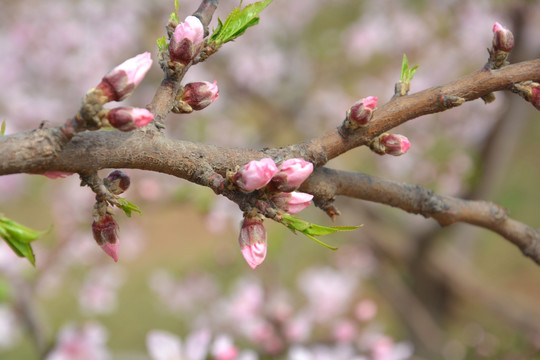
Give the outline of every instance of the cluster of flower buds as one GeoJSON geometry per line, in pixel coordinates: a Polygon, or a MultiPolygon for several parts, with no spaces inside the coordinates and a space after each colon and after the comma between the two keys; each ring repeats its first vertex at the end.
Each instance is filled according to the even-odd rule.
{"type": "Polygon", "coordinates": [[[347,129],[352,130],[362,127],[366,126],[369,122],[373,115],[373,111],[376,109],[377,105],[378,98],[373,96],[369,96],[358,101],[349,108],[346,113],[346,117],[344,125],[347,129]]]}
{"type": "Polygon", "coordinates": [[[518,83],[514,85],[512,90],[518,94],[533,105],[537,110],[540,110],[540,83],[535,82],[531,81],[526,81],[524,82],[518,83]]]}
{"type": "Polygon", "coordinates": [[[494,69],[499,68],[507,63],[506,60],[510,51],[513,49],[514,43],[514,37],[511,31],[503,27],[500,23],[496,22],[493,27],[493,34],[492,47],[489,51],[490,56],[489,63],[490,68],[494,69]]]}
{"type": "Polygon", "coordinates": [[[110,125],[115,128],[122,131],[126,132],[134,130],[137,128],[143,127],[153,121],[153,115],[148,109],[138,108],[118,107],[112,109],[108,111],[107,115],[107,119],[110,125]]]}
{"type": "Polygon", "coordinates": [[[171,60],[186,65],[190,63],[199,53],[202,47],[204,34],[204,26],[198,18],[194,16],[188,16],[185,21],[177,25],[171,38],[169,46],[169,55],[171,60]]]}
{"type": "Polygon", "coordinates": [[[202,110],[218,99],[219,95],[219,91],[216,80],[212,83],[207,81],[188,83],[184,88],[184,90],[181,96],[181,102],[179,105],[179,112],[184,113],[189,113],[195,110],[202,110]]]}
{"type": "Polygon", "coordinates": [[[133,91],[142,80],[150,68],[152,63],[150,52],[145,52],[127,60],[121,64],[117,66],[102,78],[102,81],[97,85],[96,89],[100,90],[103,96],[103,103],[111,101],[120,101],[125,99],[132,94],[133,91]]]}
{"type": "Polygon", "coordinates": [[[262,218],[255,216],[256,217],[246,216],[243,221],[238,239],[241,252],[249,266],[254,269],[263,262],[266,256],[267,248],[267,234],[264,227],[262,218]]]}
{"type": "Polygon", "coordinates": [[[377,137],[371,142],[370,146],[371,150],[380,155],[389,154],[387,155],[399,156],[405,154],[409,149],[411,145],[409,141],[405,136],[397,134],[392,134],[384,133],[377,137]]]}
{"type": "MultiPolygon", "coordinates": [[[[242,191],[247,192],[264,189],[269,193],[269,200],[277,209],[290,214],[295,214],[305,209],[310,205],[313,195],[295,191],[313,172],[313,164],[302,159],[289,159],[285,161],[278,167],[272,159],[266,158],[259,160],[254,160],[243,166],[230,178],[242,191]]],[[[266,254],[266,233],[262,221],[262,215],[246,215],[240,233],[239,242],[242,253],[250,267],[254,268],[262,263],[266,254]]]]}

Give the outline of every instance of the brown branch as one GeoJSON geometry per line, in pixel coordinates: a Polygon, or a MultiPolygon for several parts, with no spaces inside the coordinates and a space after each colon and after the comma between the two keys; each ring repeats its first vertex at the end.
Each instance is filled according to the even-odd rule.
{"type": "Polygon", "coordinates": [[[302,186],[301,190],[313,194],[322,208],[330,206],[335,195],[342,195],[375,202],[399,208],[413,214],[418,214],[435,219],[442,226],[447,226],[455,223],[462,222],[482,227],[497,233],[514,244],[528,257],[540,265],[540,233],[526,225],[508,217],[507,210],[491,202],[466,200],[437,194],[432,191],[417,185],[412,185],[378,178],[360,173],[354,173],[324,168],[318,168],[302,186]]]}

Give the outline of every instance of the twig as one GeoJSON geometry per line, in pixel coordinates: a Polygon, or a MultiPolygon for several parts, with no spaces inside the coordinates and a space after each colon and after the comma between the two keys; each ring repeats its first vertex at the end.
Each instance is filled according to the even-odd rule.
{"type": "Polygon", "coordinates": [[[485,228],[499,234],[514,244],[528,257],[540,265],[540,233],[526,225],[508,217],[507,210],[491,202],[466,200],[437,194],[432,191],[417,185],[412,185],[378,178],[361,173],[355,173],[324,168],[318,168],[300,190],[311,193],[322,202],[332,201],[333,196],[341,195],[375,202],[393,206],[414,214],[418,214],[437,220],[441,226],[447,226],[455,223],[462,222],[485,228]]]}

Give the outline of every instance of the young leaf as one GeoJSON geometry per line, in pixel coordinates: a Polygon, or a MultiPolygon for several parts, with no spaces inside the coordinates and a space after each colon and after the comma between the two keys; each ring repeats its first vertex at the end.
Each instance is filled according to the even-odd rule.
{"type": "Polygon", "coordinates": [[[400,81],[404,83],[410,83],[415,73],[418,68],[418,66],[414,66],[413,68],[409,68],[408,60],[405,54],[403,56],[402,63],[401,76],[400,81]]]}
{"type": "Polygon", "coordinates": [[[286,226],[292,231],[296,233],[298,231],[323,246],[329,249],[334,250],[338,249],[323,242],[316,238],[316,236],[322,236],[337,232],[344,231],[350,231],[358,228],[361,226],[337,227],[328,227],[310,223],[300,219],[292,216],[288,214],[283,214],[281,223],[286,226]]]}
{"type": "Polygon", "coordinates": [[[259,23],[259,13],[270,4],[273,0],[265,0],[248,5],[242,9],[240,9],[241,5],[230,13],[223,24],[219,18],[218,21],[218,26],[210,37],[208,42],[213,43],[218,47],[227,42],[232,41],[241,35],[250,27],[259,23]]]}
{"type": "MultiPolygon", "coordinates": [[[[35,265],[35,258],[32,247],[31,247],[30,243],[17,240],[17,238],[12,236],[10,232],[4,227],[4,223],[0,223],[0,237],[3,238],[7,245],[14,251],[17,256],[27,258],[34,267],[35,265]]],[[[5,220],[6,218],[1,217],[5,220]]]]}
{"type": "Polygon", "coordinates": [[[8,234],[9,237],[19,242],[28,243],[36,240],[51,230],[39,231],[29,228],[9,219],[4,217],[0,217],[0,228],[2,228],[3,232],[8,234]]]}
{"type": "Polygon", "coordinates": [[[0,126],[0,136],[3,136],[5,134],[6,126],[6,121],[4,120],[0,126]]]}
{"type": "Polygon", "coordinates": [[[162,36],[164,37],[159,38],[156,40],[158,47],[158,48],[160,52],[167,51],[169,45],[167,41],[166,36],[162,36]]]}
{"type": "Polygon", "coordinates": [[[136,212],[142,215],[142,211],[138,208],[138,206],[130,202],[124,198],[119,197],[117,201],[121,204],[118,207],[124,211],[126,215],[126,216],[131,217],[131,215],[132,211],[136,212]]]}

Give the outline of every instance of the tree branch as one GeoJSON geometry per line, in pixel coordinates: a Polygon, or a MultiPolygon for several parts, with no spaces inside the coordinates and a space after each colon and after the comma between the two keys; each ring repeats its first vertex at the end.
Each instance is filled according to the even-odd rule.
{"type": "Polygon", "coordinates": [[[419,214],[427,218],[433,218],[442,226],[447,226],[458,222],[462,222],[482,227],[497,233],[514,244],[528,257],[540,265],[540,233],[528,226],[510,218],[506,209],[491,202],[466,200],[437,194],[432,191],[417,185],[413,185],[386,180],[360,173],[354,173],[330,169],[322,167],[316,170],[300,190],[314,194],[316,203],[320,204],[323,209],[331,208],[331,204],[336,194],[375,202],[399,208],[413,214],[419,214]]]}

